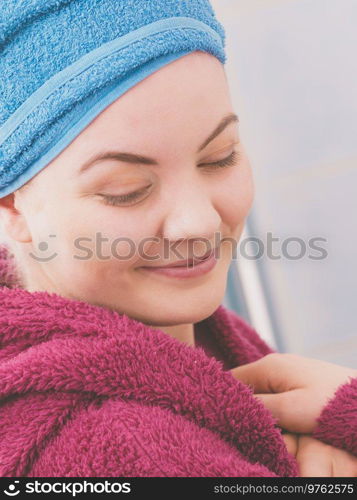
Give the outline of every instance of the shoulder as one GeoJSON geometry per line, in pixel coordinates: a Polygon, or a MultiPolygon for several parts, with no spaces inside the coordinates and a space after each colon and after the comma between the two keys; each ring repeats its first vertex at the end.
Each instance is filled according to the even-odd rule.
{"type": "Polygon", "coordinates": [[[181,415],[176,414],[166,408],[157,406],[147,406],[136,401],[125,401],[113,397],[100,403],[95,402],[86,409],[83,409],[64,425],[60,433],[45,447],[30,472],[30,476],[64,477],[68,476],[81,477],[119,476],[136,477],[195,477],[252,476],[277,477],[274,473],[264,466],[257,463],[253,465],[231,444],[224,440],[216,433],[195,423],[181,415]]]}

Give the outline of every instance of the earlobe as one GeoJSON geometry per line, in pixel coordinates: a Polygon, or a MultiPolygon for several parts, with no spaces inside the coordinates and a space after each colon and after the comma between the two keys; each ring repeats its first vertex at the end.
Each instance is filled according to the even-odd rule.
{"type": "Polygon", "coordinates": [[[2,222],[2,226],[7,235],[12,239],[19,242],[27,243],[32,241],[32,237],[25,217],[21,211],[16,207],[16,202],[15,195],[16,194],[12,193],[0,199],[0,217],[2,222]]]}

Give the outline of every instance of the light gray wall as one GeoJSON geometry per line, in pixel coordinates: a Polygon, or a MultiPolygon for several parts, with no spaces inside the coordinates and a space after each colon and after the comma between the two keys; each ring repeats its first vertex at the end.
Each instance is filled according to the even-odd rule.
{"type": "Polygon", "coordinates": [[[265,257],[261,261],[269,287],[269,300],[273,308],[284,350],[357,367],[357,328],[354,315],[357,280],[355,257],[357,235],[355,219],[357,212],[357,89],[357,29],[357,0],[260,0],[212,0],[213,7],[227,31],[228,57],[227,70],[236,111],[241,116],[240,132],[252,163],[256,187],[256,200],[250,218],[254,233],[264,241],[269,231],[281,239],[296,236],[306,240],[318,236],[326,238],[327,258],[319,261],[308,259],[293,260],[283,259],[274,261],[265,257]]]}

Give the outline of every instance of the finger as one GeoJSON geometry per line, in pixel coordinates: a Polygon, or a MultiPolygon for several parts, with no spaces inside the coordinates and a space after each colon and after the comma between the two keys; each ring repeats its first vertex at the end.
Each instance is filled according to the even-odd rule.
{"type": "Polygon", "coordinates": [[[262,365],[261,360],[259,360],[254,362],[237,367],[231,370],[231,372],[234,377],[247,385],[251,386],[254,392],[261,392],[265,393],[272,392],[268,383],[267,368],[262,365]]]}
{"type": "Polygon", "coordinates": [[[298,438],[295,434],[291,433],[282,433],[282,436],[284,441],[287,448],[288,453],[289,453],[295,457],[297,452],[298,446],[298,438]]]}
{"type": "Polygon", "coordinates": [[[333,477],[357,477],[357,457],[346,451],[335,448],[333,448],[332,456],[333,462],[332,461],[333,467],[333,477]]]}
{"type": "Polygon", "coordinates": [[[293,433],[301,433],[308,434],[312,432],[315,424],[315,420],[314,416],[316,411],[314,405],[311,401],[307,402],[305,393],[303,389],[294,389],[296,390],[275,394],[254,394],[254,397],[262,402],[264,406],[268,409],[277,420],[277,424],[284,429],[293,433]]]}
{"type": "Polygon", "coordinates": [[[233,377],[252,387],[254,392],[267,393],[278,393],[294,389],[299,387],[303,387],[304,383],[303,372],[304,362],[306,365],[306,360],[295,355],[289,354],[271,353],[251,363],[236,367],[231,370],[233,377]],[[293,371],[295,377],[291,377],[293,371]]]}
{"type": "Polygon", "coordinates": [[[298,443],[297,460],[299,467],[299,473],[300,477],[333,477],[333,468],[331,455],[330,453],[329,446],[324,444],[317,440],[308,436],[301,436],[298,443]]]}
{"type": "Polygon", "coordinates": [[[310,436],[307,435],[299,437],[297,455],[297,460],[302,462],[303,471],[308,471],[309,474],[325,474],[326,468],[330,468],[329,477],[357,477],[357,457],[350,453],[327,444],[310,436]]]}

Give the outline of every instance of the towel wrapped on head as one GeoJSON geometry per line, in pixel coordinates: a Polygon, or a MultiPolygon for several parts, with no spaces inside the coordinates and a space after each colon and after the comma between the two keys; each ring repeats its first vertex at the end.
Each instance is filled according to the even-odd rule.
{"type": "Polygon", "coordinates": [[[53,160],[97,115],[129,89],[157,70],[182,56],[195,51],[207,52],[218,58],[224,64],[226,60],[224,27],[218,22],[209,0],[25,0],[6,0],[0,6],[0,197],[4,197],[22,186],[53,160]]]}

